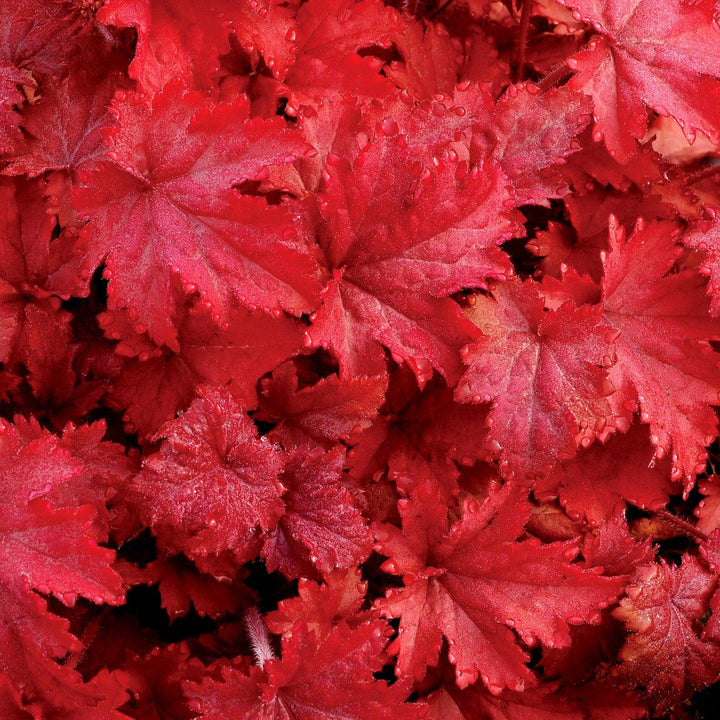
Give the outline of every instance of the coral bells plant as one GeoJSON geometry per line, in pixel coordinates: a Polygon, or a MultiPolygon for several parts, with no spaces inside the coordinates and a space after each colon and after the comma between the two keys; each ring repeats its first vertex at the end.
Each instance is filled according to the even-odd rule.
{"type": "Polygon", "coordinates": [[[615,720],[716,718],[720,672],[720,486],[717,414],[720,392],[720,21],[714,0],[51,0],[0,0],[0,718],[12,720],[420,720],[615,720]]]}

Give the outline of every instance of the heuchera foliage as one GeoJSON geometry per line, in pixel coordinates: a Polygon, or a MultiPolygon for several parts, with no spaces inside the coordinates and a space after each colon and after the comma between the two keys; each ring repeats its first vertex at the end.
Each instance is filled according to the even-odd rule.
{"type": "Polygon", "coordinates": [[[720,377],[720,14],[711,0],[0,0],[0,717],[4,720],[419,720],[614,720],[703,717],[703,703],[716,703],[720,670],[720,478],[717,474],[720,377]]]}

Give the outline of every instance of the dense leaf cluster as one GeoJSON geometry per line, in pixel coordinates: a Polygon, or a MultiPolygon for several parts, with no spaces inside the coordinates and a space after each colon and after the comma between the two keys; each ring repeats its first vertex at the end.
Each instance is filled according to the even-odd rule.
{"type": "Polygon", "coordinates": [[[0,717],[12,720],[243,719],[622,720],[652,716],[691,717],[693,697],[720,677],[720,483],[714,468],[720,398],[720,31],[715,0],[399,0],[0,0],[0,717]]]}

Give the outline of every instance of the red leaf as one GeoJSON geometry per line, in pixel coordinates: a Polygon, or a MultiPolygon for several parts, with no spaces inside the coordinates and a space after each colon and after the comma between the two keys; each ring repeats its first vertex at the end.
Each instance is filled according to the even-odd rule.
{"type": "Polygon", "coordinates": [[[359,613],[369,584],[362,580],[359,567],[346,570],[336,570],[326,575],[322,585],[302,577],[298,582],[298,597],[289,598],[280,602],[277,609],[266,616],[264,620],[271,631],[278,634],[289,633],[298,622],[306,624],[308,628],[318,638],[325,638],[337,623],[342,620],[353,623],[364,614],[359,613]]]}
{"type": "Polygon", "coordinates": [[[213,72],[217,70],[220,56],[230,49],[229,36],[235,32],[244,48],[257,48],[265,60],[266,65],[279,75],[286,73],[294,57],[294,46],[291,33],[293,28],[291,13],[276,0],[220,0],[210,4],[171,0],[107,0],[97,14],[98,21],[119,27],[135,27],[138,34],[137,50],[130,71],[131,77],[137,79],[142,89],[149,92],[161,91],[169,80],[180,77],[195,90],[211,88],[213,72]]]}
{"type": "Polygon", "coordinates": [[[561,694],[555,693],[549,688],[532,689],[521,693],[506,691],[499,698],[491,694],[479,683],[459,692],[455,689],[442,688],[431,695],[429,700],[431,720],[474,720],[481,717],[488,720],[585,720],[587,716],[580,707],[561,694]]]}
{"type": "Polygon", "coordinates": [[[509,87],[507,93],[499,99],[490,123],[475,125],[473,143],[481,146],[488,140],[478,131],[483,130],[493,141],[492,155],[512,182],[517,204],[548,204],[548,198],[563,196],[568,193],[557,167],[565,158],[581,148],[576,138],[590,121],[590,105],[582,96],[572,93],[566,88],[555,89],[542,94],[537,86],[529,83],[509,87]]]}
{"type": "Polygon", "coordinates": [[[340,717],[350,720],[404,720],[419,719],[419,706],[402,703],[405,694],[398,684],[392,687],[373,679],[372,672],[382,665],[382,650],[386,641],[383,633],[384,623],[370,622],[352,630],[342,623],[321,643],[301,623],[283,638],[282,660],[268,660],[263,671],[253,667],[248,676],[224,662],[218,668],[218,679],[207,677],[201,684],[189,683],[184,687],[192,705],[204,720],[226,720],[231,717],[240,720],[334,720],[340,717]]]}
{"type": "Polygon", "coordinates": [[[677,480],[685,476],[687,490],[694,483],[693,474],[705,470],[706,445],[711,443],[717,432],[717,420],[710,406],[717,403],[720,389],[717,378],[717,358],[707,341],[720,336],[720,323],[709,316],[703,278],[691,270],[668,274],[676,258],[674,251],[677,234],[671,223],[639,223],[629,238],[623,229],[611,221],[610,230],[611,251],[605,260],[604,301],[604,321],[620,333],[616,342],[617,364],[610,371],[611,380],[618,390],[614,399],[618,406],[625,402],[624,414],[639,406],[642,421],[650,424],[651,442],[656,448],[655,456],[661,458],[672,449],[672,477],[677,480]]]}
{"type": "Polygon", "coordinates": [[[7,677],[0,675],[0,713],[2,713],[2,717],[8,720],[34,720],[39,716],[40,710],[38,707],[27,707],[23,708],[24,703],[22,702],[20,693],[13,688],[7,677]]]}
{"type": "MultiPolygon", "coordinates": [[[[63,482],[49,482],[40,490],[34,492],[35,497],[42,497],[57,507],[69,508],[90,505],[96,507],[96,516],[93,522],[94,535],[103,541],[107,538],[110,515],[106,508],[106,503],[111,503],[117,495],[123,496],[129,481],[138,469],[138,459],[127,455],[124,446],[103,439],[106,433],[105,422],[100,421],[78,427],[67,425],[57,443],[57,454],[65,453],[72,457],[73,461],[81,464],[73,469],[72,477],[63,482]]],[[[34,421],[27,422],[24,418],[17,417],[15,427],[25,443],[47,441],[47,433],[34,421]]]]}
{"type": "MultiPolygon", "coordinates": [[[[96,509],[91,505],[56,509],[40,496],[51,491],[53,486],[72,482],[74,476],[83,470],[81,464],[60,448],[56,437],[48,434],[32,439],[25,438],[13,426],[3,422],[0,431],[0,470],[3,480],[3,494],[0,500],[0,588],[3,622],[0,626],[0,670],[11,678],[16,687],[25,688],[28,695],[42,696],[53,683],[47,676],[56,672],[53,660],[80,646],[78,640],[68,632],[68,622],[48,612],[46,601],[32,590],[51,596],[72,607],[80,595],[97,604],[122,604],[124,594],[120,577],[111,567],[116,553],[98,545],[98,536],[93,525],[96,509]]],[[[68,683],[68,694],[72,694],[71,684],[76,681],[73,673],[66,669],[61,683],[68,683]]],[[[51,697],[49,701],[62,705],[62,699],[51,697]]]]}
{"type": "MultiPolygon", "coordinates": [[[[454,402],[452,392],[440,378],[435,378],[423,389],[422,393],[400,408],[392,408],[389,416],[383,414],[370,429],[361,435],[349,454],[350,474],[364,485],[387,472],[403,494],[411,493],[414,485],[426,478],[434,480],[448,497],[456,493],[461,469],[471,467],[476,461],[486,459],[488,453],[484,448],[487,431],[487,407],[483,405],[461,404],[454,402]]],[[[397,376],[392,376],[390,394],[395,390],[393,383],[397,376]]]]}
{"type": "Polygon", "coordinates": [[[559,680],[564,687],[578,686],[585,682],[590,682],[596,677],[601,675],[605,666],[616,661],[618,651],[623,642],[625,635],[623,625],[608,613],[604,611],[600,622],[596,625],[571,626],[571,641],[569,646],[561,648],[549,648],[543,651],[542,664],[543,679],[548,680],[559,680]]]}
{"type": "Polygon", "coordinates": [[[243,97],[231,103],[214,105],[198,94],[185,92],[180,84],[173,82],[147,106],[139,94],[116,100],[112,108],[120,124],[107,130],[108,158],[97,170],[82,176],[88,187],[75,191],[72,202],[78,211],[92,215],[88,238],[91,256],[97,261],[105,260],[111,307],[126,307],[156,342],[177,349],[177,307],[170,289],[173,276],[180,278],[187,293],[199,290],[207,306],[224,319],[228,319],[231,298],[275,312],[285,309],[297,314],[311,310],[317,301],[316,263],[310,248],[296,236],[290,211],[283,206],[269,206],[260,198],[238,196],[229,189],[244,180],[260,178],[266,165],[291,161],[306,151],[306,144],[280,120],[248,120],[249,104],[243,97]],[[265,252],[269,242],[275,247],[272,257],[265,252]]]}
{"type": "Polygon", "coordinates": [[[503,276],[511,272],[508,261],[497,246],[503,237],[509,237],[514,224],[503,215],[503,202],[508,196],[501,175],[492,168],[469,171],[451,163],[423,173],[422,167],[392,139],[369,144],[353,166],[339,159],[328,171],[328,180],[320,200],[325,219],[323,246],[333,277],[324,289],[324,302],[309,332],[310,342],[332,346],[340,360],[342,373],[351,376],[376,373],[383,363],[379,342],[412,367],[421,385],[429,380],[434,366],[453,383],[459,374],[458,348],[471,337],[471,326],[461,318],[457,305],[446,296],[463,288],[483,285],[487,276],[503,276]]]}
{"type": "Polygon", "coordinates": [[[7,361],[10,355],[26,342],[23,338],[24,326],[29,323],[27,312],[31,305],[57,316],[61,323],[68,315],[57,312],[59,303],[47,303],[48,295],[55,294],[65,298],[73,294],[83,295],[87,288],[87,278],[78,278],[82,265],[72,253],[77,249],[67,238],[53,242],[51,236],[54,220],[47,212],[38,184],[2,178],[0,182],[0,200],[3,210],[0,220],[0,251],[3,261],[0,271],[0,361],[7,361]],[[57,246],[64,246],[61,252],[57,246]]]}
{"type": "Polygon", "coordinates": [[[536,493],[557,490],[562,503],[572,518],[585,517],[593,526],[609,520],[624,510],[624,502],[628,501],[644,509],[657,510],[666,504],[674,486],[669,482],[670,466],[669,460],[653,461],[654,448],[649,443],[647,428],[636,422],[626,434],[618,434],[610,438],[605,445],[596,444],[582,451],[572,460],[559,464],[551,475],[536,486],[536,493]]]}
{"type": "Polygon", "coordinates": [[[272,433],[288,444],[302,445],[310,441],[330,447],[340,438],[355,435],[369,426],[376,415],[383,400],[386,387],[386,378],[380,376],[343,379],[334,374],[320,379],[314,384],[298,390],[298,373],[292,362],[286,362],[275,370],[270,378],[262,382],[262,394],[258,419],[281,423],[272,433]]]}
{"type": "Polygon", "coordinates": [[[606,396],[612,392],[605,368],[611,364],[614,353],[612,343],[615,333],[600,322],[600,311],[587,305],[577,309],[567,302],[556,310],[546,310],[536,288],[529,282],[512,281],[499,285],[494,291],[494,297],[478,295],[467,314],[483,333],[483,337],[463,350],[463,356],[468,368],[456,391],[456,399],[466,402],[494,402],[489,417],[488,447],[499,455],[508,472],[515,472],[521,475],[542,475],[547,473],[558,459],[567,459],[574,456],[578,434],[587,445],[611,418],[611,406],[606,396]]]}
{"type": "Polygon", "coordinates": [[[709,537],[701,541],[699,549],[701,555],[706,561],[711,570],[716,573],[720,573],[720,530],[715,530],[709,537]]]}
{"type": "Polygon", "coordinates": [[[285,511],[275,528],[265,535],[262,553],[270,571],[280,569],[290,577],[311,575],[314,567],[325,575],[337,568],[346,569],[365,560],[370,551],[371,535],[349,492],[340,481],[346,455],[339,446],[326,453],[320,449],[302,446],[289,453],[280,480],[287,489],[283,497],[285,511]]]}
{"type": "Polygon", "coordinates": [[[393,61],[385,72],[399,87],[408,91],[411,96],[419,100],[430,100],[433,95],[446,93],[452,94],[457,83],[463,59],[460,42],[456,37],[452,39],[444,25],[440,24],[413,22],[396,38],[394,43],[402,57],[402,61],[393,61]]]}
{"type": "Polygon", "coordinates": [[[47,75],[57,74],[63,71],[69,63],[72,56],[72,38],[77,29],[67,11],[60,4],[52,3],[48,4],[42,0],[3,0],[0,4],[0,17],[2,17],[3,33],[0,49],[0,62],[9,62],[38,74],[47,75]]]}
{"type": "Polygon", "coordinates": [[[164,423],[186,408],[194,398],[197,387],[204,384],[227,387],[237,401],[250,410],[257,406],[256,384],[260,377],[301,347],[301,327],[288,317],[273,318],[258,311],[251,312],[239,307],[232,311],[229,321],[219,326],[212,318],[212,313],[200,303],[188,307],[189,303],[184,303],[178,310],[178,349],[175,353],[167,348],[158,349],[145,335],[139,336],[125,315],[101,316],[100,320],[110,338],[122,339],[117,349],[128,354],[133,354],[142,347],[138,358],[128,362],[119,378],[114,381],[110,394],[109,404],[124,411],[132,431],[137,431],[143,437],[150,437],[164,423]]]}
{"type": "Polygon", "coordinates": [[[231,550],[241,562],[254,556],[256,531],[273,527],[282,512],[281,487],[278,478],[283,463],[279,452],[259,437],[251,421],[225,390],[207,390],[178,418],[165,424],[155,438],[163,440],[160,450],[146,459],[142,471],[134,480],[132,486],[138,513],[153,529],[167,552],[184,552],[189,558],[201,560],[209,554],[216,555],[231,550]]]}
{"type": "Polygon", "coordinates": [[[700,531],[709,534],[720,527],[720,483],[717,475],[712,475],[707,478],[698,486],[698,489],[705,497],[700,501],[696,510],[696,514],[698,518],[697,527],[700,531]]]}
{"type": "Polygon", "coordinates": [[[637,217],[652,219],[667,219],[672,216],[671,209],[656,196],[649,196],[629,188],[622,192],[610,193],[605,187],[596,192],[580,196],[569,196],[564,200],[573,227],[550,222],[547,232],[541,230],[527,246],[535,253],[544,257],[541,263],[542,270],[557,277],[563,276],[563,263],[570,266],[582,275],[589,275],[599,284],[603,274],[601,251],[608,251],[608,216],[613,213],[621,222],[634,223],[637,217]]]}
{"type": "Polygon", "coordinates": [[[166,610],[171,621],[188,614],[192,606],[199,615],[216,619],[236,613],[251,593],[247,590],[243,591],[242,582],[233,582],[231,578],[223,577],[218,578],[199,572],[182,554],[171,558],[162,558],[152,562],[142,571],[148,584],[160,583],[158,587],[162,598],[162,607],[166,610]]]}
{"type": "Polygon", "coordinates": [[[714,681],[720,671],[720,646],[698,634],[699,619],[707,611],[710,597],[717,583],[715,574],[705,570],[693,556],[685,555],[680,567],[669,566],[663,563],[642,568],[637,582],[628,588],[628,596],[622,600],[614,615],[625,623],[631,633],[620,653],[623,663],[615,673],[622,682],[645,687],[659,710],[663,712],[677,701],[687,696],[693,691],[714,681]]]}
{"type": "Polygon", "coordinates": [[[101,43],[96,43],[83,50],[67,77],[59,83],[47,83],[39,100],[25,109],[22,115],[22,127],[28,136],[22,151],[3,171],[7,173],[22,174],[34,177],[51,170],[67,173],[74,179],[78,171],[89,163],[100,159],[104,152],[101,129],[112,121],[108,108],[117,88],[127,89],[130,84],[125,77],[124,71],[127,60],[120,52],[108,53],[101,43]]]}
{"type": "Polygon", "coordinates": [[[388,526],[378,527],[379,551],[391,557],[384,569],[404,576],[404,588],[394,591],[376,605],[386,617],[400,617],[398,674],[423,678],[428,663],[436,663],[443,635],[448,640],[450,661],[455,664],[456,683],[463,688],[480,678],[492,693],[500,693],[506,686],[520,690],[527,684],[534,684],[535,678],[525,665],[527,658],[510,628],[528,643],[540,642],[551,647],[569,644],[569,624],[596,623],[600,620],[599,608],[608,606],[622,586],[616,579],[603,578],[570,562],[576,551],[570,543],[541,544],[533,540],[516,542],[530,513],[522,487],[510,484],[491,494],[481,507],[473,498],[463,503],[461,520],[449,529],[446,508],[420,486],[412,499],[399,501],[404,531],[388,526]]]}
{"type": "Polygon", "coordinates": [[[32,87],[35,83],[30,72],[16,68],[13,64],[0,61],[0,154],[10,153],[21,147],[22,135],[19,126],[21,119],[20,114],[15,110],[15,106],[20,105],[24,102],[24,97],[18,86],[25,85],[32,87]]]}
{"type": "Polygon", "coordinates": [[[286,79],[286,83],[293,92],[289,105],[291,112],[297,112],[301,103],[321,106],[329,95],[350,93],[356,96],[382,97],[392,90],[393,84],[378,74],[384,64],[375,57],[360,57],[358,50],[378,46],[388,48],[406,23],[394,9],[387,7],[379,0],[311,0],[301,6],[297,14],[297,38],[298,56],[294,66],[286,79]]]}
{"type": "Polygon", "coordinates": [[[0,154],[22,150],[22,134],[19,128],[21,116],[17,110],[23,106],[26,100],[25,90],[31,98],[38,86],[38,79],[48,75],[60,75],[64,73],[74,48],[73,37],[77,27],[60,3],[47,3],[42,0],[1,0],[0,5],[0,25],[2,32],[0,43],[0,154]]]}
{"type": "Polygon", "coordinates": [[[174,720],[193,720],[197,715],[190,710],[186,699],[183,695],[181,682],[191,679],[197,681],[202,675],[200,668],[191,664],[188,650],[177,643],[164,648],[157,648],[143,657],[133,656],[128,659],[126,671],[130,678],[129,684],[134,698],[124,710],[138,720],[159,720],[163,718],[174,720]]]}
{"type": "Polygon", "coordinates": [[[709,279],[707,290],[710,300],[712,313],[716,316],[720,315],[720,223],[714,222],[682,238],[683,244],[691,248],[695,248],[703,252],[702,269],[704,273],[708,275],[709,279]]]}
{"type": "Polygon", "coordinates": [[[668,0],[659,12],[655,2],[623,0],[610,5],[600,0],[560,0],[563,4],[575,8],[586,22],[591,23],[600,36],[594,39],[568,63],[579,71],[570,84],[592,96],[595,107],[597,131],[604,137],[609,151],[623,161],[636,152],[635,138],[642,138],[647,127],[646,105],[661,115],[675,117],[685,129],[688,139],[693,140],[697,129],[715,137],[720,120],[719,108],[714,100],[718,90],[718,72],[717,31],[714,25],[714,3],[707,0],[689,3],[682,0],[668,0]]]}
{"type": "Polygon", "coordinates": [[[615,576],[623,575],[627,577],[633,575],[638,566],[650,564],[654,560],[655,552],[649,540],[638,542],[629,532],[624,515],[620,515],[609,522],[605,523],[584,538],[583,553],[586,562],[589,567],[601,567],[604,575],[615,576]]]}

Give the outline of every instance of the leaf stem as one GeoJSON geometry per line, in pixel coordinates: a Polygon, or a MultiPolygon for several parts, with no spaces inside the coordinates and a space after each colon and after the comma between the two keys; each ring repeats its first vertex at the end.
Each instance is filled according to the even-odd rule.
{"type": "Polygon", "coordinates": [[[524,0],[522,5],[520,21],[517,54],[517,65],[515,75],[516,82],[521,82],[524,78],[524,74],[526,59],[527,38],[528,36],[531,12],[534,4],[534,0],[524,0]]]}
{"type": "Polygon", "coordinates": [[[551,69],[537,84],[541,91],[544,92],[552,87],[560,85],[563,82],[572,74],[572,71],[566,63],[562,62],[551,69]]]}
{"type": "Polygon", "coordinates": [[[686,183],[689,185],[694,184],[720,173],[720,164],[713,165],[701,169],[687,176],[686,183]]]}
{"type": "Polygon", "coordinates": [[[455,0],[447,0],[443,4],[431,13],[428,17],[429,20],[432,20],[441,13],[452,4],[455,0]]]}
{"type": "Polygon", "coordinates": [[[663,519],[670,522],[683,530],[690,535],[702,541],[706,541],[710,538],[707,535],[691,524],[667,511],[662,509],[656,511],[656,514],[663,519]]]}

